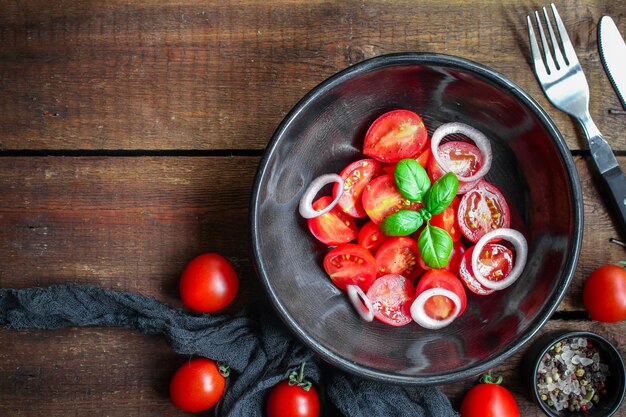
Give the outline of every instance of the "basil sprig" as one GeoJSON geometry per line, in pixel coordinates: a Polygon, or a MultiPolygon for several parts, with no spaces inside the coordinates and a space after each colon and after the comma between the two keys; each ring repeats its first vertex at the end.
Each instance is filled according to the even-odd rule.
{"type": "Polygon", "coordinates": [[[408,210],[401,210],[385,218],[381,223],[379,227],[382,232],[389,236],[406,236],[416,232],[425,222],[426,224],[418,239],[418,249],[423,260],[430,268],[444,268],[449,261],[453,246],[452,238],[446,230],[430,225],[431,217],[444,211],[452,202],[458,191],[458,179],[454,173],[450,172],[445,174],[431,185],[429,177],[423,167],[413,159],[408,158],[398,162],[394,174],[397,188],[404,197],[413,202],[423,202],[424,205],[420,211],[408,210]]]}

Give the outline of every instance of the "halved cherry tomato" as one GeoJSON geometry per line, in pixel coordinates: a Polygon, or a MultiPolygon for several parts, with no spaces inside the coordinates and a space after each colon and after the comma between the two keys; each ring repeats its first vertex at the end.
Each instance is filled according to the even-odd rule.
{"type": "MultiPolygon", "coordinates": [[[[433,288],[442,288],[452,292],[458,296],[461,300],[461,307],[459,316],[465,311],[467,304],[467,297],[463,285],[457,276],[446,270],[442,269],[431,269],[424,274],[418,283],[416,289],[416,297],[424,291],[433,288]]],[[[431,317],[438,320],[442,320],[448,318],[455,310],[455,304],[451,299],[443,295],[436,295],[429,298],[424,305],[425,312],[431,317]]]]}
{"type": "Polygon", "coordinates": [[[396,274],[401,275],[411,280],[415,279],[421,272],[418,262],[418,247],[416,241],[408,237],[391,237],[379,247],[375,255],[377,276],[381,276],[389,274],[396,274]]]}
{"type": "Polygon", "coordinates": [[[366,213],[363,207],[361,197],[364,189],[371,179],[378,176],[382,173],[382,168],[381,163],[373,159],[361,159],[350,164],[341,171],[340,175],[344,180],[344,185],[342,190],[337,182],[333,189],[333,196],[336,197],[341,191],[342,194],[337,205],[341,210],[355,218],[365,217],[366,213]]]}
{"type": "MultiPolygon", "coordinates": [[[[307,220],[308,226],[313,236],[322,242],[330,246],[334,246],[354,240],[358,235],[358,229],[356,224],[352,218],[335,206],[331,211],[323,215],[307,220]]],[[[323,196],[313,203],[314,210],[321,210],[328,206],[334,199],[329,196],[323,196]]]]}
{"type": "Polygon", "coordinates": [[[410,310],[411,305],[414,300],[414,289],[410,281],[401,275],[395,274],[384,275],[377,279],[367,292],[367,296],[371,302],[374,310],[374,317],[384,323],[394,326],[404,326],[412,321],[410,310]]]}
{"type": "Polygon", "coordinates": [[[409,201],[402,196],[397,188],[393,175],[387,174],[378,177],[374,179],[366,186],[362,196],[364,208],[371,221],[377,224],[381,222],[385,217],[402,209],[407,209],[418,210],[422,205],[419,203],[413,203],[409,201]]]}
{"type": "Polygon", "coordinates": [[[376,278],[376,263],[374,257],[368,250],[357,244],[344,244],[333,249],[325,256],[323,264],[325,270],[334,284],[342,290],[346,290],[347,285],[358,285],[363,291],[367,291],[376,278]]]}
{"type": "MultiPolygon", "coordinates": [[[[493,281],[499,281],[505,278],[511,271],[513,267],[513,253],[510,249],[503,245],[498,243],[487,243],[484,247],[480,254],[478,266],[482,275],[486,278],[493,281]]],[[[466,252],[463,258],[459,274],[462,279],[470,290],[479,295],[487,295],[493,293],[494,290],[486,288],[476,280],[471,267],[471,259],[474,249],[472,245],[466,252]]]]}
{"type": "Polygon", "coordinates": [[[404,158],[408,158],[418,153],[425,145],[428,139],[427,130],[420,116],[411,111],[405,110],[394,110],[384,114],[374,121],[366,133],[363,150],[364,154],[382,162],[397,162],[404,158]]]}
{"type": "Polygon", "coordinates": [[[389,237],[382,233],[378,227],[378,225],[371,221],[362,226],[359,231],[358,238],[358,243],[365,248],[369,250],[373,253],[379,248],[382,243],[389,239],[389,237]]]}
{"type": "MultiPolygon", "coordinates": [[[[430,156],[431,156],[430,139],[428,139],[425,145],[422,149],[416,156],[410,157],[414,159],[425,169],[427,169],[430,156]]],[[[383,171],[388,174],[394,174],[397,163],[390,163],[386,164],[383,164],[383,171]]]]}
{"type": "MultiPolygon", "coordinates": [[[[439,155],[443,159],[450,170],[459,176],[465,177],[473,175],[479,170],[482,165],[482,155],[480,150],[474,145],[466,142],[456,141],[452,141],[441,144],[438,149],[439,155]]],[[[445,173],[439,165],[434,157],[429,159],[428,169],[428,173],[433,183],[445,173]]],[[[476,185],[478,181],[469,182],[459,181],[459,185],[458,194],[464,194],[476,185]]]]}
{"type": "Polygon", "coordinates": [[[441,228],[447,231],[452,238],[453,242],[459,241],[462,235],[461,231],[458,227],[457,218],[458,208],[460,204],[460,199],[456,196],[452,202],[444,211],[437,215],[433,215],[430,221],[431,225],[441,228]]]}
{"type": "Polygon", "coordinates": [[[473,189],[467,192],[462,198],[458,210],[457,220],[463,234],[471,241],[475,243],[485,234],[497,228],[508,228],[510,224],[510,215],[508,205],[504,197],[498,188],[494,185],[481,179],[477,186],[473,189]]]}

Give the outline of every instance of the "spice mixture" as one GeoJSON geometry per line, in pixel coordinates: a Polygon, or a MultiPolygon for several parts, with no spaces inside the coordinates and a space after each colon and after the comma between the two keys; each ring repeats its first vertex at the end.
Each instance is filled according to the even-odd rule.
{"type": "Polygon", "coordinates": [[[539,366],[537,377],[537,388],[542,401],[557,411],[568,410],[573,412],[590,410],[599,401],[602,395],[606,393],[606,379],[609,374],[609,367],[601,361],[599,352],[592,342],[584,338],[574,338],[561,341],[550,347],[539,366]]]}

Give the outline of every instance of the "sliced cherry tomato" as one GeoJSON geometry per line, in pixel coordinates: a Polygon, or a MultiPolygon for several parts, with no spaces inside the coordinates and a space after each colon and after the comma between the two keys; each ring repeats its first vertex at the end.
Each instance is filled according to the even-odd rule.
{"type": "Polygon", "coordinates": [[[463,234],[471,241],[475,243],[485,234],[497,228],[508,228],[510,224],[510,215],[508,205],[503,195],[496,186],[481,179],[477,186],[463,195],[458,210],[457,220],[463,234]]]}
{"type": "Polygon", "coordinates": [[[382,243],[383,243],[390,238],[382,233],[378,227],[378,225],[371,221],[362,226],[359,232],[358,237],[358,243],[365,248],[369,250],[373,253],[379,248],[382,243]]]}
{"type": "MultiPolygon", "coordinates": [[[[330,246],[334,246],[354,240],[358,235],[358,231],[357,226],[353,219],[335,206],[331,211],[323,215],[307,220],[308,226],[313,236],[322,242],[330,246]]],[[[314,210],[321,210],[329,205],[334,199],[329,196],[325,196],[320,198],[313,203],[314,210]]]]}
{"type": "Polygon", "coordinates": [[[618,322],[626,319],[626,272],[621,266],[609,264],[600,267],[593,271],[585,282],[583,293],[583,302],[592,319],[601,322],[618,322]]]}
{"type": "Polygon", "coordinates": [[[366,186],[362,196],[364,208],[371,221],[377,224],[381,222],[385,217],[402,209],[418,210],[422,205],[419,203],[413,203],[409,201],[402,196],[397,188],[393,175],[387,174],[378,177],[374,179],[366,186]]]}
{"type": "Polygon", "coordinates": [[[214,406],[221,398],[225,388],[226,382],[217,365],[214,361],[206,358],[193,358],[180,367],[174,374],[170,383],[170,400],[174,405],[182,410],[190,412],[198,412],[207,410],[214,406]]]}
{"type": "Polygon", "coordinates": [[[411,305],[414,300],[414,289],[410,281],[401,275],[395,274],[384,275],[377,279],[367,292],[367,297],[371,301],[374,312],[374,317],[384,323],[394,326],[404,326],[412,321],[410,310],[411,305]]]}
{"type": "Polygon", "coordinates": [[[368,130],[365,137],[363,152],[364,154],[380,161],[388,163],[399,161],[417,154],[425,145],[428,139],[427,130],[420,116],[411,111],[405,110],[394,110],[384,114],[374,121],[368,130]]]}
{"type": "MultiPolygon", "coordinates": [[[[465,142],[455,141],[451,141],[442,144],[438,150],[440,157],[443,159],[450,170],[459,176],[465,177],[473,175],[481,168],[483,158],[479,149],[475,145],[465,142]]],[[[445,173],[439,165],[434,157],[430,158],[427,171],[433,183],[445,173]]],[[[468,182],[459,181],[459,185],[458,194],[463,194],[477,185],[478,181],[468,182]]]]}
{"type": "Polygon", "coordinates": [[[222,309],[231,303],[237,294],[239,287],[239,280],[235,271],[227,260],[219,254],[213,253],[206,253],[198,256],[191,260],[182,272],[179,284],[179,288],[181,299],[184,305],[198,312],[214,312],[222,309]]]}
{"type": "Polygon", "coordinates": [[[363,159],[354,162],[345,167],[339,175],[345,180],[342,191],[337,182],[333,189],[333,196],[335,197],[341,192],[343,192],[337,204],[341,210],[353,217],[358,218],[365,217],[366,213],[363,207],[361,197],[364,189],[371,179],[378,176],[382,173],[382,168],[381,163],[373,159],[363,159]]]}
{"type": "Polygon", "coordinates": [[[376,269],[378,277],[389,274],[396,274],[404,276],[410,280],[414,280],[421,272],[418,262],[418,247],[416,241],[408,237],[391,237],[379,247],[375,255],[376,269]]]}
{"type": "MultiPolygon", "coordinates": [[[[505,278],[511,271],[513,267],[514,256],[512,251],[504,245],[497,243],[487,243],[484,247],[480,254],[478,266],[482,275],[486,278],[493,281],[499,281],[505,278]]],[[[471,258],[475,246],[471,246],[466,252],[463,258],[459,274],[462,279],[470,290],[479,295],[487,295],[493,293],[494,290],[486,288],[476,280],[471,267],[471,258]]]]}
{"type": "MultiPolygon", "coordinates": [[[[427,169],[430,156],[431,156],[430,139],[428,139],[426,145],[422,149],[416,156],[410,157],[414,159],[425,169],[427,169]]],[[[397,163],[390,163],[386,164],[383,164],[383,171],[388,174],[394,174],[397,163]]]]}
{"type": "MultiPolygon", "coordinates": [[[[452,292],[458,296],[461,300],[461,307],[459,316],[465,311],[467,304],[467,298],[463,285],[457,276],[444,269],[431,269],[424,274],[418,283],[416,289],[416,296],[426,290],[433,288],[442,288],[452,292]]],[[[455,310],[455,304],[451,299],[443,295],[436,295],[429,298],[424,305],[425,312],[431,317],[438,320],[443,320],[449,317],[455,310]]]]}
{"type": "Polygon", "coordinates": [[[353,284],[359,286],[364,292],[370,287],[376,278],[376,262],[373,256],[368,250],[357,244],[344,244],[333,249],[325,256],[323,264],[326,272],[334,284],[342,290],[346,290],[347,285],[353,284]]]}
{"type": "Polygon", "coordinates": [[[449,233],[452,238],[453,242],[459,241],[462,235],[462,234],[458,226],[457,219],[458,208],[460,204],[460,199],[457,197],[455,197],[452,202],[441,214],[433,215],[430,221],[431,225],[441,228],[445,230],[449,233]]]}

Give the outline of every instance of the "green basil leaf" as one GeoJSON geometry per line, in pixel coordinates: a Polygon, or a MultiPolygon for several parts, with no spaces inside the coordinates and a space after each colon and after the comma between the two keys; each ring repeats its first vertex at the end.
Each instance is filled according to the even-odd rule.
{"type": "Polygon", "coordinates": [[[424,195],[429,189],[431,184],[430,179],[426,171],[415,159],[408,158],[402,160],[397,163],[394,173],[395,181],[398,189],[403,196],[409,200],[415,202],[422,202],[424,195]]]}
{"type": "Polygon", "coordinates": [[[418,249],[422,258],[427,265],[432,268],[443,268],[448,264],[453,248],[453,242],[451,237],[448,232],[443,229],[427,224],[418,239],[418,249]]]}
{"type": "Polygon", "coordinates": [[[448,172],[438,179],[429,190],[425,197],[425,207],[431,214],[435,215],[444,211],[452,202],[458,191],[458,179],[454,173],[448,172]]]}
{"type": "Polygon", "coordinates": [[[418,212],[411,210],[401,210],[388,216],[380,223],[379,228],[386,236],[406,236],[415,232],[423,224],[423,220],[418,212]]]}

